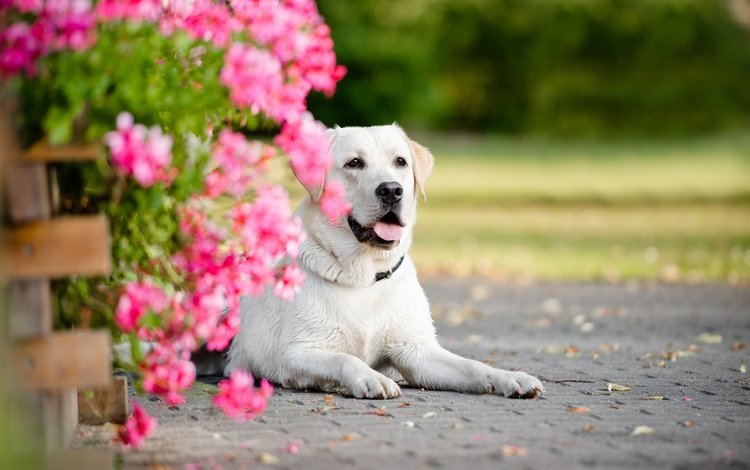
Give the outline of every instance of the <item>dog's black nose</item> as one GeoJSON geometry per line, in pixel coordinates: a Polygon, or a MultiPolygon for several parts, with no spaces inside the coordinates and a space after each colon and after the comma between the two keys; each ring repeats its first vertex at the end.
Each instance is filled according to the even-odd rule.
{"type": "Polygon", "coordinates": [[[400,201],[403,193],[403,189],[401,185],[397,182],[386,182],[380,184],[376,189],[376,194],[380,199],[383,203],[387,204],[392,205],[400,201]]]}

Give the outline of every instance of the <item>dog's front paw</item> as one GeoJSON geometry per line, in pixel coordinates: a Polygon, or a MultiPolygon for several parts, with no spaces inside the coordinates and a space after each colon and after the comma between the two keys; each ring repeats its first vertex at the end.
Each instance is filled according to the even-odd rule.
{"type": "Polygon", "coordinates": [[[495,393],[512,398],[534,398],[543,394],[544,388],[540,381],[536,378],[524,372],[519,372],[502,371],[492,376],[484,388],[487,393],[495,393]]]}
{"type": "Polygon", "coordinates": [[[389,399],[401,396],[401,391],[399,386],[391,379],[377,372],[356,377],[351,386],[351,392],[354,397],[358,398],[381,399],[389,399]]]}

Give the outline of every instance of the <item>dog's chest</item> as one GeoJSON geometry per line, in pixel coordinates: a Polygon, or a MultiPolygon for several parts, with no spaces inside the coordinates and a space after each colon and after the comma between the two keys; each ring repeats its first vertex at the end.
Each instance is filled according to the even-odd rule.
{"type": "Polygon", "coordinates": [[[365,297],[360,296],[343,303],[347,307],[339,312],[337,326],[344,340],[344,352],[358,357],[368,364],[372,366],[383,361],[389,335],[389,329],[392,323],[391,319],[393,312],[386,299],[365,297]]]}

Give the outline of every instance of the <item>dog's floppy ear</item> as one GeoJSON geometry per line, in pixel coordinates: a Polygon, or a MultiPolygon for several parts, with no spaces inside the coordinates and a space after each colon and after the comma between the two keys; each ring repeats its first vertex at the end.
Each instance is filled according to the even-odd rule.
{"type": "MultiPolygon", "coordinates": [[[[295,175],[300,183],[303,185],[309,194],[312,202],[316,203],[320,201],[324,190],[325,184],[325,174],[320,181],[313,182],[309,182],[303,181],[295,171],[295,175]]],[[[292,166],[293,171],[295,166],[292,166]]]]}
{"type": "MultiPolygon", "coordinates": [[[[299,182],[303,185],[310,195],[312,202],[316,203],[319,202],[324,191],[327,172],[323,174],[321,179],[316,181],[310,181],[309,178],[305,179],[301,178],[301,174],[296,171],[295,167],[292,163],[292,169],[299,182]]],[[[337,125],[332,129],[328,129],[327,133],[329,141],[329,151],[331,147],[337,131],[340,127],[337,125]]]]}
{"type": "Polygon", "coordinates": [[[412,140],[407,138],[408,143],[413,155],[413,169],[416,186],[424,200],[426,201],[425,184],[433,169],[434,165],[434,158],[431,152],[425,147],[412,140]]]}

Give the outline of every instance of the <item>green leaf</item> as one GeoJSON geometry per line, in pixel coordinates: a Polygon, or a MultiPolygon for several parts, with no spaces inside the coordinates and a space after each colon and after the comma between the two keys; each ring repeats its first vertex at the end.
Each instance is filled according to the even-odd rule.
{"type": "Polygon", "coordinates": [[[70,110],[66,110],[56,106],[51,108],[44,120],[43,127],[46,132],[50,145],[60,145],[70,141],[72,134],[72,118],[70,110]]]}
{"type": "Polygon", "coordinates": [[[136,334],[137,333],[130,333],[129,337],[128,337],[131,348],[131,355],[135,363],[140,363],[143,359],[143,355],[141,349],[141,343],[136,334]]]}
{"type": "Polygon", "coordinates": [[[158,315],[151,311],[142,316],[139,322],[140,325],[145,327],[149,329],[156,329],[162,326],[162,316],[158,315]]]}

